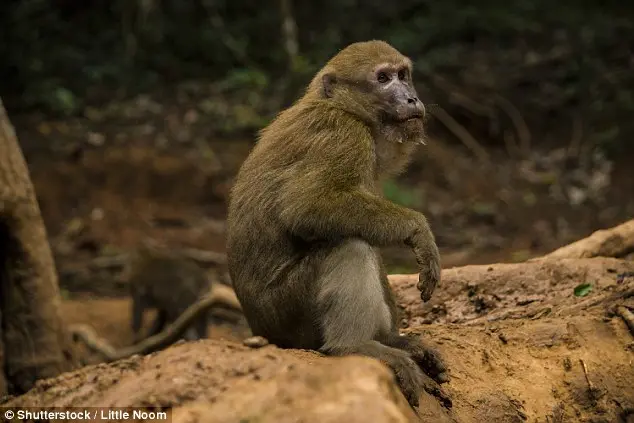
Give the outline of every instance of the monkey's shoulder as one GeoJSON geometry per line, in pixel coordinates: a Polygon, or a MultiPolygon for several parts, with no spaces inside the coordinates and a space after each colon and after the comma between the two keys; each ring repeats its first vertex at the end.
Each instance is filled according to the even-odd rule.
{"type": "Polygon", "coordinates": [[[317,139],[325,137],[348,137],[372,139],[372,132],[366,123],[354,116],[335,107],[323,101],[312,101],[314,102],[298,103],[280,113],[273,122],[260,132],[260,139],[293,136],[304,140],[317,139]]]}

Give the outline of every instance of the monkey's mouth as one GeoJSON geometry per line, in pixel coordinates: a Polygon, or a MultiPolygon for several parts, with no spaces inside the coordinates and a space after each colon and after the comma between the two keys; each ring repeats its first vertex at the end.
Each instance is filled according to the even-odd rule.
{"type": "Polygon", "coordinates": [[[415,120],[422,119],[424,117],[422,113],[414,113],[416,114],[411,114],[404,117],[397,118],[396,121],[399,123],[404,123],[415,120]]]}

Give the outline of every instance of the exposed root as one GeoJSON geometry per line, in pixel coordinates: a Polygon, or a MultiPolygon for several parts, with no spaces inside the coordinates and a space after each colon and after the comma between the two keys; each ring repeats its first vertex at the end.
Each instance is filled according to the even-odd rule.
{"type": "Polygon", "coordinates": [[[546,259],[608,257],[618,258],[623,257],[634,250],[634,219],[612,228],[597,231],[588,237],[562,247],[546,255],[530,260],[534,261],[546,259]]]}
{"type": "Polygon", "coordinates": [[[627,307],[623,306],[618,306],[616,309],[617,314],[623,319],[630,330],[630,331],[634,337],[634,313],[631,312],[627,307]]]}
{"type": "Polygon", "coordinates": [[[177,341],[200,315],[212,307],[223,307],[235,310],[241,310],[240,304],[232,289],[220,284],[215,284],[208,295],[185,310],[181,316],[160,333],[145,339],[137,344],[119,349],[114,348],[105,340],[99,337],[92,328],[86,325],[74,325],[69,328],[74,340],[83,342],[87,348],[103,357],[107,363],[138,354],[146,354],[163,349],[177,341]]]}

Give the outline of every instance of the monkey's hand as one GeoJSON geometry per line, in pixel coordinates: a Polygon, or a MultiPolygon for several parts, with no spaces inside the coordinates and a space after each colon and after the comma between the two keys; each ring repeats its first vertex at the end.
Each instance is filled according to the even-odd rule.
{"type": "Polygon", "coordinates": [[[417,284],[417,288],[421,293],[421,299],[425,302],[430,300],[433,292],[440,281],[441,270],[440,255],[432,233],[428,228],[427,231],[419,232],[409,239],[407,243],[412,247],[420,270],[419,275],[419,280],[417,284]]]}

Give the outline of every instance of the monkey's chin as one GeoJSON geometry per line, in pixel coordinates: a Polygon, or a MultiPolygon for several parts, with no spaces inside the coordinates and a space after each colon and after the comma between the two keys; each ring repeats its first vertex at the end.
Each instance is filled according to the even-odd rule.
{"type": "Polygon", "coordinates": [[[426,136],[425,129],[422,118],[412,118],[399,125],[401,129],[403,136],[404,141],[411,143],[426,145],[426,136]]]}

